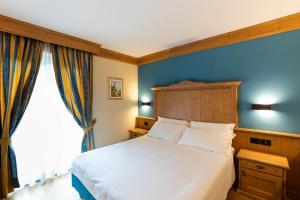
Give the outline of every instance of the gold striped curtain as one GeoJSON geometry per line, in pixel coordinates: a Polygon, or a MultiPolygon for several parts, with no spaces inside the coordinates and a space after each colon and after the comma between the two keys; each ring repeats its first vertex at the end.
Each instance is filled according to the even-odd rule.
{"type": "Polygon", "coordinates": [[[59,90],[61,96],[67,108],[73,116],[79,126],[83,129],[84,135],[82,146],[82,152],[90,150],[94,148],[94,143],[93,128],[96,122],[96,120],[92,118],[93,77],[93,54],[86,52],[78,50],[57,45],[51,45],[51,49],[54,68],[56,80],[59,90]]]}
{"type": "Polygon", "coordinates": [[[25,111],[31,96],[39,69],[44,43],[39,41],[18,36],[6,33],[0,32],[0,123],[0,127],[1,163],[0,180],[1,178],[1,199],[7,197],[8,192],[12,192],[15,187],[19,187],[15,154],[11,146],[11,138],[21,119],[25,111]]]}

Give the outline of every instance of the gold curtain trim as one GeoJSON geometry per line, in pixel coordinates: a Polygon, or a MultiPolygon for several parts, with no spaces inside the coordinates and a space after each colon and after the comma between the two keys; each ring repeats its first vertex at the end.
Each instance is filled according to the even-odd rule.
{"type": "Polygon", "coordinates": [[[0,146],[2,146],[6,145],[7,146],[12,144],[12,140],[10,139],[0,139],[0,146]]]}
{"type": "Polygon", "coordinates": [[[83,130],[85,134],[89,132],[93,127],[94,129],[94,127],[96,123],[96,119],[93,119],[91,123],[85,128],[83,128],[83,130]]]}

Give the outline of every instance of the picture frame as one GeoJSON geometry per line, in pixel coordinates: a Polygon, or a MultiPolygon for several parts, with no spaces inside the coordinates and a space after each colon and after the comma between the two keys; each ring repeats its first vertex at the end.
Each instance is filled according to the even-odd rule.
{"type": "Polygon", "coordinates": [[[110,77],[108,78],[109,90],[109,99],[114,100],[122,100],[123,98],[123,79],[121,78],[110,77]]]}

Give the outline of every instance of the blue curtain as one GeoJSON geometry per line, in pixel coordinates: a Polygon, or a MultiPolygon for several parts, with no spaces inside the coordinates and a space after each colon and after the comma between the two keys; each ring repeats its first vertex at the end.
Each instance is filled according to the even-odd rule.
{"type": "Polygon", "coordinates": [[[94,143],[93,128],[96,122],[96,120],[92,118],[93,77],[93,54],[74,49],[61,46],[57,45],[51,45],[51,49],[54,69],[57,83],[59,91],[64,103],[80,127],[83,128],[84,134],[82,145],[82,152],[90,150],[94,148],[94,143]]]}
{"type": "Polygon", "coordinates": [[[39,69],[44,43],[39,41],[18,36],[6,33],[0,32],[0,123],[1,121],[0,128],[1,164],[1,199],[7,197],[8,192],[12,192],[15,187],[19,187],[15,154],[11,145],[11,138],[21,119],[25,111],[31,96],[39,69]]]}

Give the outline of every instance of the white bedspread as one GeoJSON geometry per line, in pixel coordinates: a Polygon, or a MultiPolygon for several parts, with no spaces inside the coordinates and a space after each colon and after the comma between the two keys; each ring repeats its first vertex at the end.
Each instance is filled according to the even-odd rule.
{"type": "Polygon", "coordinates": [[[227,194],[233,183],[235,177],[234,170],[233,158],[219,154],[168,142],[146,136],[91,151],[83,154],[76,158],[73,162],[72,172],[85,186],[94,197],[98,200],[222,200],[226,199],[227,194]]]}

